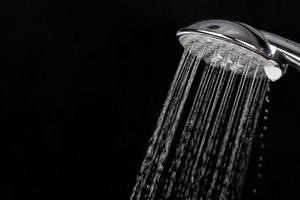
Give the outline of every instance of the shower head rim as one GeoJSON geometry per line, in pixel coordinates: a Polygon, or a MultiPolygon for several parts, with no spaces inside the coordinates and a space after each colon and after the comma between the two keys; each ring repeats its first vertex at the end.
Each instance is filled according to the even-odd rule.
{"type": "Polygon", "coordinates": [[[179,30],[176,34],[181,44],[185,47],[190,42],[199,40],[203,42],[210,41],[212,39],[213,44],[215,40],[219,41],[219,45],[234,49],[236,46],[243,50],[244,54],[256,60],[258,59],[263,66],[265,74],[270,80],[275,81],[279,79],[284,75],[285,71],[283,66],[281,64],[283,63],[277,61],[273,55],[271,50],[270,45],[266,39],[261,31],[243,23],[225,20],[218,19],[209,20],[199,21],[189,26],[183,28],[179,30]]]}
{"type": "Polygon", "coordinates": [[[200,30],[187,28],[183,28],[179,30],[176,35],[180,41],[180,39],[182,36],[191,34],[204,35],[202,36],[208,35],[215,38],[223,40],[227,42],[232,43],[239,46],[256,53],[263,57],[269,61],[270,61],[275,64],[273,65],[278,65],[278,63],[274,60],[273,60],[271,56],[270,56],[265,52],[260,49],[257,48],[253,45],[244,41],[240,40],[230,36],[217,33],[209,31],[204,30],[200,30]]]}

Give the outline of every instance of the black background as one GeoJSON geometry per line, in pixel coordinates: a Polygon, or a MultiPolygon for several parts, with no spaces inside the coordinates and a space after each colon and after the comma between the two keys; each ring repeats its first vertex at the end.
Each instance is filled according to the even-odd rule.
{"type": "MultiPolygon", "coordinates": [[[[110,2],[92,1],[44,1],[17,1],[1,2],[1,50],[0,84],[1,92],[1,165],[2,199],[105,199],[109,200],[128,199],[141,163],[146,151],[148,140],[154,129],[157,118],[183,50],[177,40],[175,34],[178,29],[200,20],[217,18],[237,20],[291,39],[300,42],[300,21],[299,6],[288,1],[248,1],[244,0],[228,1],[217,0],[201,1],[158,1],[114,1],[110,2]]],[[[264,139],[265,147],[263,151],[255,151],[252,155],[254,162],[260,154],[264,156],[263,179],[256,179],[258,171],[256,164],[250,165],[246,187],[246,199],[298,199],[300,186],[299,158],[300,142],[299,114],[300,110],[300,73],[289,67],[286,76],[271,85],[271,97],[269,128],[264,139]],[[257,194],[251,193],[252,188],[257,188],[257,194]]]]}

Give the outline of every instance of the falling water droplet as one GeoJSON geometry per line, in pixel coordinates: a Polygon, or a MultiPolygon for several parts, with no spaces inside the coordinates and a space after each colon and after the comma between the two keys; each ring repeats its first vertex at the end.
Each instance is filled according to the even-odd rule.
{"type": "Polygon", "coordinates": [[[147,153],[150,154],[152,154],[152,146],[149,146],[148,151],[147,153]]]}
{"type": "Polygon", "coordinates": [[[263,159],[263,157],[261,156],[259,156],[259,160],[262,161],[263,159]]]}
{"type": "Polygon", "coordinates": [[[267,126],[264,126],[263,129],[266,130],[267,130],[267,126]]]}
{"type": "Polygon", "coordinates": [[[267,96],[266,95],[265,99],[268,104],[270,101],[269,97],[267,96]]]}
{"type": "Polygon", "coordinates": [[[252,189],[252,192],[255,193],[257,192],[256,189],[252,189]]]}
{"type": "Polygon", "coordinates": [[[261,178],[262,176],[259,172],[258,174],[258,178],[261,178]]]}
{"type": "Polygon", "coordinates": [[[264,148],[264,144],[261,144],[260,147],[263,148],[264,148]]]}
{"type": "Polygon", "coordinates": [[[259,168],[262,168],[262,164],[260,162],[258,165],[259,168]]]}
{"type": "Polygon", "coordinates": [[[265,109],[264,112],[267,113],[270,111],[267,109],[265,109]]]}
{"type": "Polygon", "coordinates": [[[261,133],[259,137],[262,138],[263,138],[263,133],[261,133]]]}

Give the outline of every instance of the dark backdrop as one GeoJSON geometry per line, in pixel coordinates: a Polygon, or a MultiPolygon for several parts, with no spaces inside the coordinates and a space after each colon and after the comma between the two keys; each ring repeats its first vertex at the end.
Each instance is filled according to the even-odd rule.
{"type": "MultiPolygon", "coordinates": [[[[2,199],[100,199],[115,200],[128,199],[141,163],[146,151],[147,142],[154,129],[157,118],[181,55],[182,49],[175,36],[177,30],[198,20],[216,18],[237,20],[300,42],[299,9],[297,2],[281,1],[255,1],[246,0],[226,1],[222,0],[194,1],[157,0],[147,1],[61,1],[56,2],[43,0],[38,2],[28,1],[17,1],[1,2],[1,62],[0,72],[1,104],[1,165],[2,199]]],[[[299,160],[300,140],[299,116],[300,110],[300,73],[289,67],[286,76],[271,85],[271,98],[269,128],[264,139],[265,149],[256,151],[252,155],[252,159],[245,188],[246,199],[264,199],[277,200],[298,199],[300,186],[299,160]],[[259,155],[264,155],[262,179],[255,178],[260,171],[255,163],[259,155]],[[250,191],[254,188],[258,191],[255,195],[250,191]]]]}

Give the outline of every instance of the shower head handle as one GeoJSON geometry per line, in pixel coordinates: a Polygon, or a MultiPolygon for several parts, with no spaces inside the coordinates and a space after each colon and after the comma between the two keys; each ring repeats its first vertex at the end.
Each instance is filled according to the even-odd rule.
{"type": "Polygon", "coordinates": [[[290,65],[297,69],[300,73],[300,44],[297,43],[290,40],[277,35],[269,32],[260,30],[260,31],[269,44],[271,50],[273,55],[279,57],[281,64],[290,65]]]}

